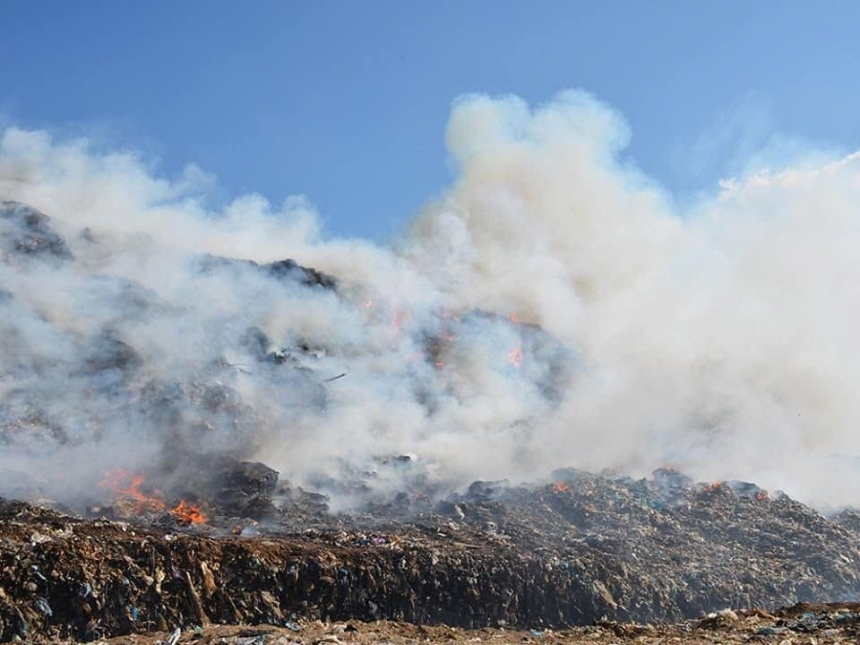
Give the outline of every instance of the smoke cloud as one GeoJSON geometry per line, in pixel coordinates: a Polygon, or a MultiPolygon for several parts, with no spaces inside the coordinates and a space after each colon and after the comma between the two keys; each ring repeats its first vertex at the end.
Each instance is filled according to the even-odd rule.
{"type": "MultiPolygon", "coordinates": [[[[832,159],[817,153],[776,171],[762,170],[724,181],[714,193],[685,208],[623,157],[631,133],[621,114],[584,92],[566,92],[536,109],[516,97],[463,96],[453,107],[445,141],[459,172],[453,185],[388,246],[325,237],[308,201],[292,197],[277,208],[257,194],[243,195],[221,208],[209,205],[216,181],[192,165],[173,181],[160,176],[152,163],[132,152],[98,150],[85,140],[57,141],[45,132],[7,128],[0,139],[0,198],[33,206],[51,217],[50,226],[65,239],[66,254],[30,258],[6,246],[0,266],[0,413],[0,489],[83,495],[108,468],[159,463],[165,472],[179,472],[196,454],[220,451],[265,461],[296,482],[320,482],[320,476],[385,464],[390,457],[412,452],[430,480],[452,488],[478,478],[533,479],[565,466],[639,474],[670,465],[700,480],[746,479],[826,508],[857,502],[860,348],[855,322],[860,318],[860,153],[832,159]],[[308,279],[280,279],[269,265],[287,257],[336,277],[336,289],[308,279]]],[[[0,235],[13,240],[16,218],[0,219],[0,235]]],[[[375,473],[382,489],[398,474],[375,473]]]]}

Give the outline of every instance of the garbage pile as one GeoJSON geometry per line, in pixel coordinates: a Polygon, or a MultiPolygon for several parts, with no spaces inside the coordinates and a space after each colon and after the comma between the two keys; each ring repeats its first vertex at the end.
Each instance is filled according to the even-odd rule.
{"type": "MultiPolygon", "coordinates": [[[[89,464],[74,475],[78,482],[92,486],[113,466],[132,467],[124,461],[157,463],[158,477],[170,487],[181,486],[188,464],[201,456],[255,459],[273,444],[295,443],[314,430],[326,427],[338,387],[386,379],[368,390],[367,397],[394,384],[413,415],[445,418],[445,407],[474,400],[475,386],[458,367],[484,360],[491,344],[489,371],[513,390],[531,396],[529,405],[515,406],[499,425],[515,427],[532,415],[558,405],[575,368],[575,353],[538,326],[479,309],[454,312],[432,310],[415,323],[409,310],[368,298],[363,284],[343,280],[290,259],[260,262],[159,245],[144,236],[119,239],[92,229],[69,230],[36,208],[4,200],[0,204],[0,412],[0,442],[8,459],[0,459],[0,494],[24,498],[68,494],[68,486],[38,475],[57,471],[55,460],[89,464]],[[67,446],[82,453],[71,461],[57,456],[67,446]],[[166,279],[151,277],[163,269],[166,279]]],[[[359,406],[363,399],[352,392],[340,406],[359,406]]]]}
{"type": "MultiPolygon", "coordinates": [[[[540,634],[577,625],[686,620],[730,607],[777,607],[798,602],[854,601],[860,591],[860,515],[849,509],[829,519],[801,503],[742,481],[699,483],[666,467],[643,479],[565,469],[532,483],[460,480],[436,477],[433,464],[384,441],[390,408],[407,398],[406,415],[424,430],[446,430],[454,412],[482,398],[486,412],[494,412],[502,392],[523,399],[483,427],[520,433],[559,406],[578,370],[576,352],[536,325],[488,311],[427,311],[410,328],[408,311],[375,305],[359,287],[287,259],[264,263],[157,247],[148,239],[113,240],[89,230],[60,234],[47,216],[23,204],[0,204],[0,640],[94,639],[222,624],[272,624],[299,635],[315,621],[403,621],[465,628],[528,629],[540,634]],[[353,415],[377,389],[389,397],[358,436],[351,436],[353,415]],[[289,450],[295,472],[281,473],[260,460],[268,447],[289,450]],[[145,285],[131,278],[140,261],[153,274],[145,285]],[[168,284],[161,290],[158,262],[169,263],[168,284]],[[350,439],[354,451],[338,453],[338,442],[350,439]],[[111,263],[115,245],[131,250],[111,263]],[[347,383],[353,390],[339,398],[337,388],[347,383]],[[501,389],[481,390],[484,380],[501,389]]],[[[814,615],[770,628],[801,629],[838,620],[814,615]]]]}
{"type": "Polygon", "coordinates": [[[222,465],[223,505],[209,500],[214,513],[208,522],[160,524],[147,515],[127,520],[85,519],[18,502],[2,501],[0,510],[0,640],[50,638],[79,640],[213,624],[271,624],[299,630],[310,621],[388,620],[471,628],[492,627],[558,629],[604,621],[629,622],[678,621],[733,607],[777,607],[798,602],[855,600],[860,586],[858,535],[792,499],[735,482],[697,485],[670,471],[657,471],[651,478],[637,480],[569,471],[556,472],[550,484],[513,486],[503,482],[479,482],[437,503],[377,504],[349,513],[329,513],[324,496],[277,483],[272,471],[261,464],[222,465]],[[252,505],[235,502],[244,496],[257,500],[252,505]]]}

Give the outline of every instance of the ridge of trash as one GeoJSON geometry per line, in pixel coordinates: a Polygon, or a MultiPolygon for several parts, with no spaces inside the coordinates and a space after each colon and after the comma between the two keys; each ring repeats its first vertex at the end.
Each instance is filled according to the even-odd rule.
{"type": "MultiPolygon", "coordinates": [[[[260,425],[257,413],[230,384],[230,376],[248,369],[218,357],[179,379],[154,378],[121,324],[175,307],[141,284],[111,274],[81,277],[99,299],[112,302],[116,318],[85,335],[49,330],[75,360],[26,352],[15,343],[20,329],[10,324],[4,339],[14,359],[0,367],[1,376],[28,375],[25,386],[7,389],[0,403],[0,445],[50,445],[58,450],[86,439],[93,423],[48,412],[42,404],[52,393],[48,385],[86,373],[88,406],[122,411],[123,418],[163,434],[164,445],[147,473],[111,471],[81,505],[46,499],[39,482],[26,471],[5,477],[16,485],[4,493],[30,502],[0,498],[0,642],[83,641],[162,631],[176,645],[183,630],[217,624],[276,625],[292,634],[323,634],[315,621],[388,621],[453,628],[527,630],[523,639],[541,639],[556,631],[589,624],[618,639],[641,637],[640,623],[671,621],[682,631],[750,628],[745,638],[780,638],[791,633],[821,633],[822,640],[857,634],[857,607],[813,605],[777,616],[777,607],[798,603],[855,602],[860,596],[860,513],[850,508],[828,518],[787,496],[741,481],[698,483],[667,467],[641,479],[563,469],[534,484],[479,481],[453,491],[427,475],[423,461],[412,454],[381,455],[375,464],[344,464],[340,473],[326,472],[302,488],[265,464],[249,460],[260,425]],[[198,447],[217,435],[219,447],[201,455],[198,447]],[[728,608],[762,608],[758,614],[722,611],[728,608]]],[[[252,325],[235,340],[237,355],[316,414],[326,413],[328,384],[346,375],[339,372],[316,374],[326,350],[307,338],[285,346],[252,325]]],[[[527,352],[558,357],[533,384],[550,406],[568,382],[572,354],[541,328],[478,309],[445,319],[427,332],[421,360],[432,366],[446,364],[453,328],[479,323],[503,326],[522,343],[506,358],[515,370],[527,352]]],[[[0,201],[0,262],[27,272],[36,263],[64,272],[77,259],[48,216],[22,203],[0,201]]],[[[337,278],[287,259],[267,264],[203,254],[192,260],[194,270],[249,272],[328,297],[342,289],[337,278]]],[[[51,327],[43,314],[0,284],[0,322],[17,318],[51,327]]],[[[427,414],[433,413],[433,392],[425,394],[427,414]]]]}
{"type": "Polygon", "coordinates": [[[666,468],[644,480],[567,470],[555,472],[550,483],[529,486],[479,482],[445,500],[374,503],[351,513],[329,513],[324,495],[273,483],[272,472],[261,464],[223,464],[221,487],[274,500],[256,518],[214,515],[210,524],[189,526],[174,518],[142,516],[132,520],[85,519],[20,502],[0,501],[0,641],[57,638],[84,640],[214,623],[296,625],[309,621],[388,620],[469,628],[496,627],[558,629],[604,621],[677,622],[729,607],[777,607],[802,602],[855,600],[860,586],[858,536],[852,511],[828,518],[782,494],[771,494],[743,481],[698,485],[666,468]]]}

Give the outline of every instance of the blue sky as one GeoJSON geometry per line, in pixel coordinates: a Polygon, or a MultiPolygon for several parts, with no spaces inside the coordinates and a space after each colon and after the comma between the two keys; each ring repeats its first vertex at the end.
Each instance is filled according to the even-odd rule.
{"type": "Polygon", "coordinates": [[[471,0],[328,2],[184,0],[148,2],[8,0],[0,4],[0,123],[51,130],[59,135],[93,135],[110,147],[133,147],[159,160],[159,171],[171,176],[191,161],[217,176],[225,196],[256,190],[277,204],[290,194],[305,193],[321,212],[328,236],[363,236],[383,240],[450,182],[453,174],[444,149],[444,129],[452,100],[464,92],[515,93],[537,105],[564,88],[586,88],[626,115],[634,139],[625,154],[678,197],[713,188],[719,177],[743,168],[742,160],[763,148],[786,150],[786,132],[796,146],[820,141],[849,149],[860,147],[860,86],[856,81],[860,5],[855,2],[681,2],[556,1],[526,2],[471,0]]]}

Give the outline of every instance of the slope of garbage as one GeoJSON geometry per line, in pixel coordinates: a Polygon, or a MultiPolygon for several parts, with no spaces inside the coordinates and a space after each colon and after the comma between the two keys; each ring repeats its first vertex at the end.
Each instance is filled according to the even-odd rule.
{"type": "Polygon", "coordinates": [[[630,622],[679,621],[732,607],[774,609],[794,602],[854,601],[860,588],[858,533],[785,496],[772,496],[750,484],[731,482],[696,486],[673,471],[659,471],[650,479],[634,480],[562,470],[549,484],[529,486],[476,482],[467,491],[440,502],[375,505],[351,514],[329,514],[322,496],[296,489],[260,517],[217,516],[205,524],[172,523],[79,518],[19,502],[3,501],[0,512],[0,640],[72,639],[81,640],[215,624],[269,624],[299,630],[310,621],[387,620],[465,628],[561,629],[603,621],[630,622]]]}
{"type": "MultiPolygon", "coordinates": [[[[153,257],[182,270],[182,285],[164,294],[107,268],[125,269],[147,253],[149,241],[139,240],[122,262],[104,264],[115,243],[90,229],[62,237],[48,216],[23,204],[3,201],[0,206],[0,641],[88,641],[154,632],[209,639],[214,625],[274,625],[295,642],[332,642],[322,625],[347,621],[396,621],[391,639],[413,633],[408,624],[511,631],[527,639],[578,626],[691,620],[726,608],[775,608],[801,602],[851,602],[860,594],[860,516],[851,509],[829,518],[787,496],[741,481],[698,483],[666,467],[643,479],[566,469],[523,483],[445,479],[433,459],[402,452],[374,427],[352,442],[368,449],[340,455],[336,448],[351,430],[329,421],[338,411],[343,424],[367,390],[353,389],[351,399],[338,398],[338,386],[385,374],[381,389],[409,399],[409,418],[439,421],[423,430],[444,431],[458,409],[482,396],[492,412],[500,395],[479,390],[483,378],[530,402],[512,406],[483,430],[529,428],[559,405],[577,370],[576,354],[538,326],[483,310],[427,312],[405,332],[410,313],[392,308],[377,312],[360,288],[288,259],[261,263],[206,254],[148,257],[143,269],[156,272],[153,257]],[[355,328],[343,337],[334,323],[322,343],[313,324],[295,330],[270,321],[313,306],[313,323],[327,324],[331,316],[355,328]],[[291,442],[294,472],[280,472],[256,460],[271,447],[291,442]]],[[[852,630],[854,614],[821,609],[795,623],[764,625],[777,630],[814,621],[821,629],[852,630]]],[[[228,637],[266,641],[270,633],[231,631],[228,637]]],[[[443,632],[430,631],[403,638],[434,638],[443,632]]],[[[354,622],[352,635],[368,633],[354,622]]]]}
{"type": "MultiPolygon", "coordinates": [[[[390,397],[409,414],[439,425],[435,431],[448,431],[450,410],[475,402],[482,381],[491,377],[530,401],[514,407],[483,431],[514,427],[558,404],[573,369],[572,351],[536,325],[478,309],[454,312],[436,309],[418,316],[370,291],[362,283],[334,277],[289,259],[261,262],[175,248],[132,236],[131,240],[90,230],[71,230],[28,205],[3,200],[0,204],[0,446],[0,495],[29,499],[43,495],[79,499],[92,493],[108,470],[149,468],[170,488],[182,488],[189,465],[209,456],[252,460],[283,444],[330,447],[316,451],[315,460],[293,458],[293,465],[319,464],[320,473],[339,467],[345,432],[333,418],[351,418],[370,397],[390,397]],[[54,476],[59,469],[66,473],[63,482],[54,476]]],[[[396,433],[376,430],[349,439],[351,451],[375,455],[414,448],[385,438],[396,433]]],[[[373,426],[396,425],[396,420],[376,420],[373,426]]]]}

